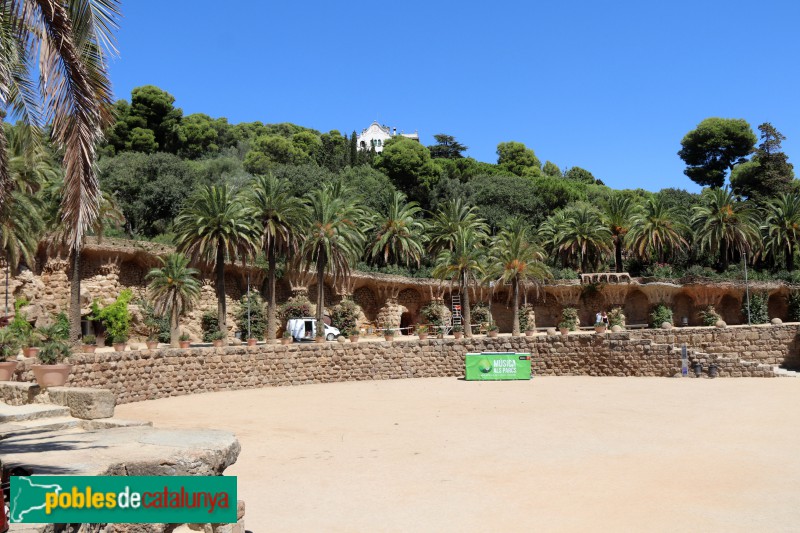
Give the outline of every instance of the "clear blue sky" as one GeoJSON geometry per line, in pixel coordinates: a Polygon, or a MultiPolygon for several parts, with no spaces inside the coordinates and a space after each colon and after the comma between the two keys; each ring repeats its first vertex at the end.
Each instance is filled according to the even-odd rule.
{"type": "Polygon", "coordinates": [[[754,127],[769,120],[788,138],[783,145],[792,163],[800,165],[799,38],[800,3],[792,1],[674,0],[665,2],[617,1],[498,2],[413,0],[387,2],[150,0],[123,0],[124,17],[119,35],[120,56],[111,69],[116,96],[129,99],[132,87],[152,83],[172,93],[185,114],[200,112],[232,121],[290,122],[320,130],[360,131],[375,120],[407,132],[418,130],[423,144],[433,144],[432,134],[447,132],[469,147],[468,156],[494,163],[497,143],[512,140],[523,142],[543,161],[550,160],[561,166],[582,166],[614,188],[641,187],[652,190],[670,186],[699,190],[682,172],[683,164],[676,154],[682,136],[706,117],[744,118],[754,127]]]}

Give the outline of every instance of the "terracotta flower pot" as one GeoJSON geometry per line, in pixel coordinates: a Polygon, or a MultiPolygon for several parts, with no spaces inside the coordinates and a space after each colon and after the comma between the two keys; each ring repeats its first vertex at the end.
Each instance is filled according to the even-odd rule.
{"type": "Polygon", "coordinates": [[[122,352],[126,350],[127,344],[125,343],[115,343],[113,346],[115,351],[118,352],[122,352]]]}
{"type": "Polygon", "coordinates": [[[568,335],[569,331],[569,329],[567,328],[560,328],[559,330],[562,335],[568,335]]]}
{"type": "Polygon", "coordinates": [[[349,338],[351,343],[352,342],[358,342],[359,340],[359,336],[357,335],[352,335],[349,338]]]}
{"type": "Polygon", "coordinates": [[[40,348],[38,347],[26,347],[24,348],[23,349],[23,353],[25,357],[32,358],[36,357],[38,355],[40,348]]]}
{"type": "Polygon", "coordinates": [[[190,347],[190,341],[179,341],[179,347],[183,349],[186,349],[190,347]]]}
{"type": "Polygon", "coordinates": [[[394,338],[394,335],[384,335],[384,338],[386,342],[392,342],[394,338]]]}
{"type": "Polygon", "coordinates": [[[326,337],[315,337],[314,343],[324,343],[326,339],[324,338],[326,337]]]}
{"type": "Polygon", "coordinates": [[[525,332],[525,336],[530,337],[534,335],[535,334],[535,330],[526,330],[525,332]]]}
{"type": "Polygon", "coordinates": [[[281,341],[282,344],[285,345],[291,344],[293,342],[293,338],[291,337],[287,337],[289,338],[282,338],[281,341]]]}
{"type": "Polygon", "coordinates": [[[93,344],[89,345],[84,344],[83,346],[82,344],[82,349],[83,353],[94,353],[96,350],[97,346],[93,344]]]}
{"type": "Polygon", "coordinates": [[[157,342],[159,341],[147,341],[146,344],[148,350],[152,350],[157,348],[159,343],[157,342]]]}
{"type": "Polygon", "coordinates": [[[63,386],[68,379],[72,366],[67,364],[44,365],[38,364],[34,364],[32,368],[36,381],[41,388],[63,386]]]}
{"type": "Polygon", "coordinates": [[[428,334],[426,333],[419,333],[419,340],[426,340],[428,336],[428,334]]]}
{"type": "Polygon", "coordinates": [[[257,343],[257,339],[255,338],[251,338],[247,339],[247,345],[250,346],[255,346],[257,343]]]}
{"type": "Polygon", "coordinates": [[[6,362],[0,362],[0,381],[12,381],[17,367],[17,361],[8,361],[6,362]]]}
{"type": "Polygon", "coordinates": [[[463,332],[454,332],[454,335],[455,339],[461,339],[463,336],[463,332]]]}
{"type": "Polygon", "coordinates": [[[212,340],[212,345],[215,347],[222,347],[223,345],[223,341],[222,339],[212,340]]]}
{"type": "Polygon", "coordinates": [[[498,337],[499,331],[495,330],[493,331],[488,331],[487,336],[493,338],[498,337]]]}
{"type": "Polygon", "coordinates": [[[607,327],[605,326],[596,326],[595,328],[595,332],[599,334],[603,334],[606,333],[607,329],[607,327]]]}
{"type": "Polygon", "coordinates": [[[105,347],[106,345],[106,337],[102,336],[97,336],[96,339],[96,346],[101,347],[105,347]]]}

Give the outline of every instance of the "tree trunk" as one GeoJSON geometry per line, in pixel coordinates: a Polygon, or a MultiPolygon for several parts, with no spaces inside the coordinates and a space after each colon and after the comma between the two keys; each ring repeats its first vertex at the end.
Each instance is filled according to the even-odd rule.
{"type": "Polygon", "coordinates": [[[471,326],[471,315],[470,306],[468,284],[466,279],[462,283],[462,312],[464,324],[464,333],[466,337],[473,337],[471,326]]]}
{"type": "Polygon", "coordinates": [[[520,336],[519,304],[519,283],[516,275],[512,280],[513,301],[512,306],[513,319],[512,322],[512,336],[520,336]]]}
{"type": "Polygon", "coordinates": [[[722,268],[723,273],[727,269],[729,265],[727,241],[723,239],[720,245],[720,261],[722,268]]]}
{"type": "Polygon", "coordinates": [[[615,265],[617,273],[623,272],[622,251],[622,236],[620,235],[616,237],[615,248],[615,265]]]}
{"type": "Polygon", "coordinates": [[[81,297],[80,299],[81,288],[80,265],[81,267],[80,248],[76,248],[71,251],[70,296],[69,316],[70,322],[70,330],[69,339],[71,344],[77,345],[81,337],[81,297]]]}
{"type": "Polygon", "coordinates": [[[179,347],[179,319],[176,302],[173,301],[170,314],[170,342],[172,347],[179,347]]]}
{"type": "Polygon", "coordinates": [[[225,284],[224,280],[225,264],[225,251],[222,242],[219,242],[218,245],[216,263],[216,289],[218,301],[218,317],[219,331],[223,333],[224,336],[227,336],[226,303],[225,296],[225,284]]]}
{"type": "Polygon", "coordinates": [[[790,272],[794,269],[793,266],[794,263],[793,258],[793,244],[789,243],[787,246],[786,267],[786,270],[790,272]]]}
{"type": "Polygon", "coordinates": [[[276,338],[277,323],[276,310],[276,255],[274,241],[270,240],[268,247],[268,302],[266,342],[269,343],[275,342],[276,338]]]}
{"type": "Polygon", "coordinates": [[[324,309],[324,275],[325,261],[321,253],[317,258],[317,294],[316,315],[316,319],[318,322],[322,320],[324,309]]]}

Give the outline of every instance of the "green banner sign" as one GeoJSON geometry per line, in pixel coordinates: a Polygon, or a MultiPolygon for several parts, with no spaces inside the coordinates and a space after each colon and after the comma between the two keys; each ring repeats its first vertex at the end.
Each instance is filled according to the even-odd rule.
{"type": "Polygon", "coordinates": [[[500,353],[483,352],[485,353],[468,353],[465,357],[465,380],[514,380],[531,379],[531,362],[529,353],[514,353],[510,352],[500,353]]]}
{"type": "Polygon", "coordinates": [[[237,495],[236,477],[221,476],[31,476],[27,477],[11,477],[10,496],[10,523],[236,523],[237,495]]]}

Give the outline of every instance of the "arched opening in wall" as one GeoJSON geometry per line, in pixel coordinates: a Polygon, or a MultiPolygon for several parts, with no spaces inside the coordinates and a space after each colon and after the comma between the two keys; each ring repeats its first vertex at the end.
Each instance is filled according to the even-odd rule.
{"type": "Polygon", "coordinates": [[[788,320],[788,304],[785,294],[777,292],[770,295],[768,299],[768,309],[769,319],[778,318],[784,321],[788,320]]]}
{"type": "Polygon", "coordinates": [[[673,311],[673,323],[680,326],[685,325],[700,325],[700,323],[698,315],[694,308],[694,303],[691,297],[687,294],[682,292],[675,297],[672,307],[673,311]]]}
{"type": "Polygon", "coordinates": [[[407,335],[411,334],[410,329],[415,323],[414,316],[409,312],[405,312],[401,314],[400,321],[400,333],[403,335],[407,335]]]}
{"type": "Polygon", "coordinates": [[[414,289],[409,288],[401,291],[398,295],[397,299],[399,304],[405,307],[412,312],[418,312],[420,308],[420,299],[421,301],[420,293],[414,289]]]}
{"type": "Polygon", "coordinates": [[[722,299],[720,303],[720,307],[717,311],[725,322],[730,325],[745,323],[747,323],[747,317],[742,318],[741,309],[741,304],[740,300],[730,294],[726,294],[722,299]]]}
{"type": "MultiPolygon", "coordinates": [[[[562,309],[554,297],[548,293],[541,292],[538,298],[529,298],[529,303],[533,303],[537,327],[556,327],[560,320],[562,309]]],[[[521,302],[520,307],[523,307],[521,302]]]]}
{"type": "Polygon", "coordinates": [[[364,287],[360,287],[353,292],[353,299],[361,308],[366,319],[372,322],[376,320],[378,308],[375,296],[372,290],[365,286],[364,287]]]}
{"type": "MultiPolygon", "coordinates": [[[[324,303],[325,307],[331,307],[337,305],[341,300],[341,296],[336,293],[330,285],[324,283],[324,303]]],[[[317,299],[317,284],[309,286],[308,293],[309,298],[314,305],[316,305],[317,299]]]]}
{"type": "Polygon", "coordinates": [[[623,311],[626,317],[626,324],[644,324],[648,323],[650,310],[650,302],[646,295],[638,289],[634,289],[628,293],[623,307],[623,311]]]}

